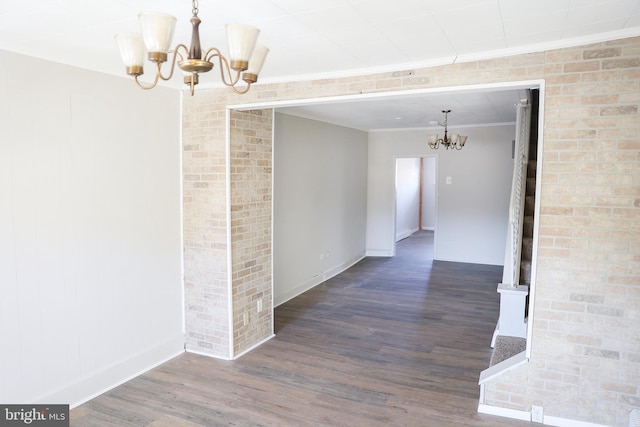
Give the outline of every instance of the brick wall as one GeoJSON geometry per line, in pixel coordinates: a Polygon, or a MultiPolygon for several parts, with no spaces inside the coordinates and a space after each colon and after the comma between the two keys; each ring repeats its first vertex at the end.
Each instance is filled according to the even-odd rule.
{"type": "Polygon", "coordinates": [[[231,111],[230,175],[232,284],[234,354],[238,354],[273,334],[272,297],[272,265],[271,261],[272,245],[272,109],[250,111],[231,111]],[[258,312],[258,301],[262,302],[262,310],[258,312]]]}
{"type": "Polygon", "coordinates": [[[226,173],[225,116],[224,104],[213,104],[210,99],[195,96],[185,103],[183,118],[183,210],[186,346],[188,350],[229,358],[230,350],[229,300],[227,258],[227,222],[226,197],[227,177],[226,173]]]}
{"type": "MultiPolygon", "coordinates": [[[[244,239],[233,236],[235,224],[226,224],[225,177],[226,148],[225,125],[225,106],[275,100],[330,96],[540,79],[545,79],[540,232],[531,363],[486,385],[486,404],[527,411],[532,404],[543,406],[547,415],[611,425],[626,425],[629,409],[640,405],[640,240],[640,38],[618,41],[488,60],[413,70],[413,75],[402,72],[313,81],[256,86],[242,98],[226,89],[202,90],[193,97],[185,97],[184,116],[185,269],[188,348],[224,356],[234,349],[238,352],[265,338],[261,322],[239,323],[242,310],[256,310],[252,296],[234,280],[232,297],[226,267],[229,255],[235,272],[249,266],[235,246],[226,248],[226,229],[231,226],[233,243],[244,239]],[[230,326],[228,307],[233,300],[234,320],[230,326]],[[227,332],[231,326],[237,343],[232,344],[227,332]]],[[[247,209],[246,214],[264,223],[263,209],[247,209]]],[[[262,300],[269,305],[271,287],[261,283],[262,300]]],[[[270,310],[263,321],[271,323],[270,310]]],[[[270,173],[263,177],[270,182],[270,173]]]]}
{"type": "Polygon", "coordinates": [[[609,425],[627,425],[630,407],[640,407],[640,328],[637,323],[640,316],[640,154],[640,44],[638,39],[553,51],[545,53],[546,92],[542,190],[534,332],[531,363],[487,387],[487,404],[529,411],[531,404],[543,406],[545,414],[609,425]]]}

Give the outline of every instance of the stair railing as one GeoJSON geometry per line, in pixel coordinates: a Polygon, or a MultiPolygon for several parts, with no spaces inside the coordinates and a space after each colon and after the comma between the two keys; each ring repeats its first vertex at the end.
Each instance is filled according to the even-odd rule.
{"type": "Polygon", "coordinates": [[[510,200],[509,217],[502,285],[512,288],[517,288],[519,284],[524,215],[525,193],[529,146],[529,132],[531,109],[529,105],[523,104],[517,104],[516,138],[514,149],[514,167],[510,200]]]}

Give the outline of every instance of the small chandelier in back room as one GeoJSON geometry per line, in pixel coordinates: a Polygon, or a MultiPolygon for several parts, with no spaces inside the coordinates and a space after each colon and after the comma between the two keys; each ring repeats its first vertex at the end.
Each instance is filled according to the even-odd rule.
{"type": "Polygon", "coordinates": [[[213,47],[203,52],[200,45],[199,26],[201,22],[198,16],[198,0],[192,0],[192,31],[191,44],[189,48],[179,43],[172,52],[170,72],[166,77],[161,71],[162,64],[167,61],[177,18],[171,15],[157,12],[141,12],[139,18],[142,33],[122,33],[115,36],[128,75],[133,76],[137,84],[144,89],[150,89],[156,86],[160,79],[169,80],[173,75],[177,58],[178,66],[184,73],[184,83],[189,86],[191,95],[199,81],[199,74],[210,71],[214,66],[213,61],[217,59],[222,82],[238,93],[243,94],[248,91],[252,83],[255,83],[269,50],[265,47],[256,43],[260,30],[251,26],[240,24],[230,24],[226,26],[230,60],[226,59],[218,48],[213,47]],[[145,47],[148,52],[147,59],[156,64],[156,73],[153,82],[147,85],[137,79],[143,74],[143,67],[145,47]],[[245,86],[240,88],[236,86],[240,81],[241,73],[245,86]]]}
{"type": "MultiPolygon", "coordinates": [[[[454,149],[461,150],[464,146],[468,137],[463,135],[455,134],[448,136],[447,121],[447,117],[451,110],[441,110],[445,115],[444,124],[439,125],[444,126],[444,137],[440,139],[438,134],[428,135],[428,144],[431,149],[438,149],[442,145],[448,150],[449,148],[454,149]]],[[[436,124],[439,124],[437,121],[436,124]]]]}

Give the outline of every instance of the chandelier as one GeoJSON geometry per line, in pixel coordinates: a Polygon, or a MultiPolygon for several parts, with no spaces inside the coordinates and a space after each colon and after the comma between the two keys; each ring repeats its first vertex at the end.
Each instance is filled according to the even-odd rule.
{"type": "Polygon", "coordinates": [[[256,43],[260,30],[251,26],[240,24],[230,24],[226,26],[229,55],[229,61],[215,46],[203,52],[200,44],[199,27],[201,21],[198,16],[198,0],[192,0],[192,30],[191,43],[189,48],[182,44],[178,44],[173,51],[169,51],[177,19],[172,15],[156,12],[143,12],[138,15],[142,33],[122,33],[115,36],[128,75],[133,76],[137,84],[143,89],[153,89],[160,80],[169,80],[173,75],[177,59],[178,67],[184,72],[184,83],[189,86],[191,96],[199,80],[199,74],[210,71],[214,66],[214,60],[218,63],[222,82],[233,89],[236,93],[243,94],[247,92],[252,84],[256,82],[269,50],[264,46],[256,43]],[[145,47],[147,51],[147,59],[156,65],[155,79],[149,84],[142,83],[139,78],[143,73],[143,66],[145,47]],[[162,74],[162,65],[169,60],[169,53],[173,53],[169,72],[166,76],[162,74]],[[245,85],[238,87],[241,77],[245,85]]]}
{"type": "MultiPolygon", "coordinates": [[[[456,134],[452,134],[449,138],[448,134],[447,123],[447,116],[452,110],[441,110],[445,114],[444,123],[439,125],[444,126],[444,137],[440,139],[438,134],[433,135],[428,135],[428,144],[431,149],[438,149],[442,145],[448,150],[449,148],[454,149],[461,150],[464,146],[468,137],[462,135],[456,134]]],[[[436,124],[440,124],[437,121],[436,124]]]]}

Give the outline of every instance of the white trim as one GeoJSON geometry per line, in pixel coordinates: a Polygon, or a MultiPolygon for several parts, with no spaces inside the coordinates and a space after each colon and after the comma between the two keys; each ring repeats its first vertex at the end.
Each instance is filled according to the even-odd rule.
{"type": "Polygon", "coordinates": [[[351,260],[325,271],[298,285],[291,290],[281,295],[273,297],[274,303],[274,308],[290,300],[339,274],[345,271],[365,258],[365,254],[361,254],[351,260]]]}
{"type": "Polygon", "coordinates": [[[232,359],[214,354],[202,352],[203,351],[194,350],[190,349],[186,349],[186,353],[194,354],[207,357],[216,359],[221,360],[232,360],[232,359]]]}
{"type": "Polygon", "coordinates": [[[274,210],[274,193],[275,189],[274,182],[275,172],[274,174],[275,158],[275,113],[276,115],[275,109],[272,109],[272,122],[271,127],[272,131],[271,136],[271,225],[270,223],[271,231],[271,249],[270,253],[271,257],[271,274],[270,278],[271,282],[271,333],[275,335],[275,313],[274,308],[275,306],[274,301],[275,297],[274,274],[275,270],[274,255],[274,223],[275,219],[274,210]]]}
{"type": "Polygon", "coordinates": [[[539,237],[541,204],[542,184],[543,154],[544,138],[545,93],[546,89],[545,82],[543,79],[539,85],[538,112],[538,129],[537,152],[536,159],[537,163],[536,172],[536,191],[534,207],[534,216],[537,220],[534,221],[531,267],[531,275],[529,289],[529,305],[527,323],[526,340],[526,356],[528,360],[531,356],[531,352],[533,337],[534,313],[537,276],[537,268],[539,237]]]}
{"type": "Polygon", "coordinates": [[[585,36],[528,45],[476,53],[459,55],[454,62],[457,63],[465,62],[480,61],[519,55],[548,51],[578,46],[582,46],[591,44],[640,36],[640,27],[632,28],[585,36]]]}
{"type": "MultiPolygon", "coordinates": [[[[434,261],[452,262],[459,263],[473,264],[480,265],[484,265],[503,266],[503,264],[501,263],[478,262],[470,262],[466,260],[462,259],[458,259],[449,257],[440,257],[434,256],[434,261]]],[[[436,246],[434,244],[434,251],[436,246]]],[[[437,226],[436,228],[436,233],[437,231],[437,226]]]]}
{"type": "Polygon", "coordinates": [[[69,404],[70,408],[74,408],[137,377],[142,374],[184,353],[184,334],[179,334],[169,340],[146,351],[97,372],[74,383],[66,385],[53,392],[47,394],[35,399],[35,403],[40,402],[69,404]]]}
{"type": "Polygon", "coordinates": [[[393,253],[388,249],[367,249],[365,254],[368,258],[369,256],[373,257],[389,257],[393,256],[393,253]]]}
{"type": "Polygon", "coordinates": [[[228,106],[225,111],[225,153],[226,158],[225,167],[225,184],[226,198],[225,205],[226,215],[227,263],[227,281],[228,291],[227,295],[228,309],[228,331],[229,335],[228,346],[228,360],[232,360],[234,356],[234,332],[233,327],[234,323],[233,314],[233,302],[232,259],[232,242],[231,211],[231,170],[230,166],[231,146],[231,118],[230,120],[231,110],[228,106]]]}
{"type": "Polygon", "coordinates": [[[525,421],[531,421],[531,416],[530,412],[512,409],[504,408],[483,404],[478,404],[478,412],[480,413],[499,416],[507,418],[515,419],[525,421]]]}
{"type": "MultiPolygon", "coordinates": [[[[330,72],[260,78],[258,85],[298,82],[355,77],[393,72],[412,71],[420,69],[466,62],[487,60],[572,47],[585,45],[640,36],[640,27],[632,28],[585,36],[515,47],[482,52],[443,57],[419,61],[372,67],[345,70],[330,72]]],[[[200,88],[221,88],[226,87],[220,82],[200,83],[200,88]]]]}
{"type": "Polygon", "coordinates": [[[403,240],[409,237],[419,230],[416,230],[411,230],[402,232],[396,235],[395,240],[396,238],[396,243],[401,240],[403,240]]]}
{"type": "Polygon", "coordinates": [[[509,358],[486,369],[481,372],[479,379],[479,384],[483,384],[500,376],[505,373],[518,367],[529,362],[525,355],[525,351],[520,353],[509,358]]]}
{"type": "MultiPolygon", "coordinates": [[[[478,412],[480,413],[525,421],[531,421],[531,413],[526,411],[517,410],[489,405],[483,404],[478,404],[478,412]]],[[[542,425],[561,427],[610,427],[606,425],[587,422],[565,418],[549,416],[544,415],[542,425]]]]}
{"type": "Polygon", "coordinates": [[[180,99],[179,126],[179,162],[178,172],[180,185],[179,189],[180,205],[179,211],[180,219],[180,263],[181,279],[182,317],[182,330],[184,341],[183,349],[186,348],[186,296],[185,271],[184,228],[184,181],[183,164],[184,166],[183,153],[184,148],[183,131],[184,101],[184,93],[180,92],[180,99]]]}
{"type": "Polygon", "coordinates": [[[463,92],[481,92],[491,89],[529,89],[533,87],[539,87],[544,80],[539,79],[521,81],[489,83],[466,85],[437,87],[379,92],[366,93],[362,93],[351,95],[343,95],[323,97],[305,98],[292,99],[288,100],[267,101],[244,104],[229,105],[226,109],[241,110],[248,110],[266,108],[276,108],[308,105],[329,104],[339,102],[359,101],[369,99],[375,99],[393,97],[403,97],[418,96],[428,94],[453,94],[463,92]]]}
{"type": "Polygon", "coordinates": [[[544,425],[556,426],[557,427],[608,427],[607,425],[599,424],[570,419],[558,417],[548,416],[543,416],[544,425]]]}
{"type": "MultiPolygon", "coordinates": [[[[456,63],[457,56],[449,56],[419,61],[373,67],[360,68],[336,71],[283,76],[268,78],[260,78],[258,83],[253,86],[261,85],[302,82],[330,79],[336,79],[361,76],[365,76],[383,73],[387,73],[407,71],[408,72],[417,69],[421,69],[447,65],[456,63]]],[[[212,89],[225,87],[224,83],[215,81],[210,83],[200,83],[201,89],[212,89]]]]}
{"type": "Polygon", "coordinates": [[[234,356],[234,358],[230,360],[235,360],[248,353],[254,349],[260,346],[271,339],[275,337],[275,334],[271,334],[271,335],[257,343],[250,347],[244,350],[238,354],[234,356]]]}

